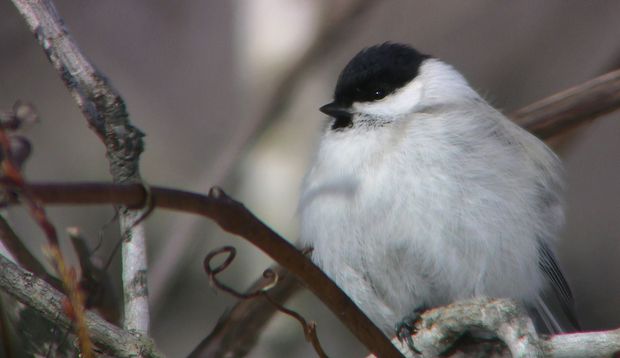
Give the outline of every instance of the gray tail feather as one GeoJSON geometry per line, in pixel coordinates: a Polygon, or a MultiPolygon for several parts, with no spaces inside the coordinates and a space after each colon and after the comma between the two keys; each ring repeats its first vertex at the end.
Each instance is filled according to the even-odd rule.
{"type": "Polygon", "coordinates": [[[551,311],[548,306],[541,297],[537,297],[536,303],[533,309],[533,319],[538,331],[543,333],[554,334],[564,333],[572,330],[565,328],[560,324],[551,311]]]}

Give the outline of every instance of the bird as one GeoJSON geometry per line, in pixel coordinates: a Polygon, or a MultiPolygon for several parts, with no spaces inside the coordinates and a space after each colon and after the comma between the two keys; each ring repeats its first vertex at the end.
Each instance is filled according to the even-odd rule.
{"type": "Polygon", "coordinates": [[[319,109],[327,118],[310,166],[302,182],[298,210],[301,246],[311,248],[311,258],[387,336],[391,337],[419,312],[461,300],[482,297],[513,299],[527,308],[543,331],[554,333],[572,330],[579,325],[574,313],[573,294],[559,266],[556,254],[558,239],[565,220],[565,174],[560,158],[539,139],[513,122],[483,99],[454,67],[433,56],[424,54],[405,44],[387,42],[363,49],[348,62],[337,79],[332,101],[319,109]],[[550,302],[555,302],[559,314],[553,312],[550,302]]]}

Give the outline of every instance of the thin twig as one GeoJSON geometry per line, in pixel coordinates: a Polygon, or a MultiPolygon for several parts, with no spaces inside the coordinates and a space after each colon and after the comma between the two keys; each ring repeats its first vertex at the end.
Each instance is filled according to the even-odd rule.
{"type": "MultiPolygon", "coordinates": [[[[239,292],[222,283],[217,279],[217,275],[226,269],[232,262],[236,255],[236,249],[231,246],[226,246],[208,253],[204,261],[204,268],[209,278],[209,283],[213,286],[233,296],[238,299],[247,300],[263,297],[278,311],[285,314],[299,322],[303,329],[306,340],[310,342],[318,356],[322,358],[327,358],[327,355],[321,345],[316,332],[316,324],[313,322],[307,322],[302,315],[292,310],[285,307],[273,299],[269,293],[279,282],[279,278],[275,272],[268,269],[263,272],[263,278],[267,280],[266,285],[255,290],[244,293],[239,292]],[[224,253],[228,254],[224,262],[214,268],[211,265],[211,261],[217,256],[224,253]]],[[[207,355],[203,352],[195,351],[189,357],[201,357],[207,355]]]]}
{"type": "MultiPolygon", "coordinates": [[[[13,0],[14,4],[26,21],[52,64],[60,74],[65,85],[69,90],[80,108],[89,125],[105,144],[111,172],[114,182],[119,183],[140,182],[139,167],[139,157],[143,150],[143,133],[131,124],[124,102],[120,95],[111,85],[102,73],[95,68],[81,52],[67,30],[51,0],[13,0]]],[[[127,234],[123,243],[122,262],[123,271],[122,275],[125,301],[125,327],[144,333],[148,333],[149,323],[149,316],[146,277],[147,264],[146,257],[146,242],[143,226],[134,224],[139,214],[120,207],[120,220],[121,232],[127,234]]]]}
{"type": "Polygon", "coordinates": [[[231,246],[225,246],[218,249],[211,251],[205,258],[203,262],[203,267],[208,277],[210,285],[233,296],[238,299],[251,299],[261,296],[263,292],[274,286],[277,282],[278,278],[271,272],[267,270],[262,276],[268,280],[267,285],[256,290],[244,293],[240,293],[228,286],[222,283],[217,279],[217,275],[227,269],[233,261],[236,256],[236,249],[231,246]],[[220,264],[215,267],[210,266],[213,259],[222,254],[227,254],[226,259],[220,264]]]}
{"type": "MultiPolygon", "coordinates": [[[[39,278],[28,272],[4,257],[0,254],[0,288],[23,304],[33,309],[53,324],[65,330],[71,329],[72,321],[64,314],[63,303],[66,299],[64,295],[39,278]]],[[[157,351],[152,341],[146,337],[125,331],[107,322],[92,312],[86,312],[86,324],[97,348],[108,355],[116,357],[164,357],[161,353],[157,351]]]]}
{"type": "MultiPolygon", "coordinates": [[[[236,357],[245,356],[255,345],[259,337],[258,332],[262,332],[265,326],[271,319],[276,311],[272,304],[264,297],[258,297],[252,300],[240,300],[229,310],[222,315],[209,335],[200,342],[193,351],[191,357],[236,357]]],[[[281,266],[276,264],[268,269],[275,272],[279,279],[278,284],[269,291],[270,297],[277,302],[285,302],[294,294],[300,290],[301,286],[295,276],[281,266]]],[[[253,292],[268,284],[269,280],[261,277],[245,292],[253,292]]]]}
{"type": "Polygon", "coordinates": [[[328,356],[322,347],[318,338],[315,321],[307,322],[304,317],[297,312],[292,310],[288,309],[279,303],[274,300],[269,294],[265,293],[264,296],[270,303],[276,307],[278,311],[284,313],[298,321],[302,327],[304,331],[306,339],[311,343],[316,352],[319,357],[323,358],[327,358],[328,356]]]}

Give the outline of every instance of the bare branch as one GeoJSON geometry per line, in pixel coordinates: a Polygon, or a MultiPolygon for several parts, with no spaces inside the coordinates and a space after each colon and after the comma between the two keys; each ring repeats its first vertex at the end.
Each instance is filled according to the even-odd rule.
{"type": "MultiPolygon", "coordinates": [[[[72,322],[68,317],[63,314],[63,303],[66,297],[42,280],[21,268],[4,257],[0,255],[0,288],[22,303],[32,308],[52,323],[64,329],[70,329],[72,322]]],[[[91,311],[86,313],[86,323],[94,343],[105,353],[117,357],[135,357],[139,355],[146,357],[164,357],[156,349],[152,341],[147,338],[134,333],[127,332],[105,321],[91,311]]]]}
{"type": "MultiPolygon", "coordinates": [[[[302,315],[295,311],[285,307],[276,301],[271,297],[270,292],[278,284],[280,279],[275,271],[268,269],[263,272],[263,278],[267,280],[264,286],[258,288],[254,291],[250,291],[245,293],[241,293],[221,282],[216,276],[228,268],[236,256],[236,249],[232,246],[224,246],[209,253],[204,260],[203,266],[209,278],[209,284],[214,287],[227,293],[240,300],[252,300],[260,297],[264,298],[281,313],[285,314],[294,319],[302,326],[306,340],[311,343],[320,358],[326,358],[327,356],[318,338],[315,323],[311,321],[307,321],[302,315]],[[223,263],[213,267],[212,262],[215,257],[222,254],[228,254],[223,263]]],[[[194,351],[191,356],[200,357],[207,355],[212,355],[207,351],[194,351]]],[[[219,356],[224,352],[218,352],[219,356]]]]}
{"type": "Polygon", "coordinates": [[[126,329],[133,330],[143,333],[148,334],[150,322],[148,299],[147,276],[147,264],[146,241],[144,226],[141,224],[133,225],[141,214],[137,213],[121,208],[120,219],[121,232],[123,232],[122,253],[122,273],[124,308],[124,316],[123,325],[126,329]]]}
{"type": "MultiPolygon", "coordinates": [[[[244,356],[253,348],[265,326],[271,319],[275,313],[275,309],[263,296],[250,300],[242,300],[235,304],[232,309],[222,315],[212,332],[195,348],[190,357],[203,357],[207,356],[224,357],[237,357],[244,356]]],[[[278,302],[284,303],[301,288],[296,278],[280,265],[273,265],[270,269],[276,273],[279,278],[278,284],[269,291],[270,297],[278,302]]],[[[261,277],[245,292],[253,292],[267,284],[269,280],[261,277]]]]}
{"type": "Polygon", "coordinates": [[[142,185],[136,184],[117,185],[111,184],[45,184],[41,185],[31,184],[27,187],[45,204],[121,204],[130,208],[136,208],[149,201],[156,207],[197,214],[212,219],[223,229],[247,240],[260,249],[299,278],[350,330],[369,350],[383,357],[402,357],[398,351],[383,334],[333,281],[326,276],[309,258],[259,220],[239,202],[233,200],[220,189],[212,188],[207,196],[178,190],[154,187],[147,191],[142,185]]]}
{"type": "MultiPolygon", "coordinates": [[[[111,160],[121,163],[127,162],[129,158],[137,159],[142,149],[142,132],[130,125],[124,102],[116,90],[111,87],[107,80],[83,55],[70,35],[52,2],[45,0],[13,0],[14,5],[24,18],[45,52],[49,60],[59,73],[65,85],[69,89],[89,124],[100,137],[113,157],[111,160]]],[[[130,178],[137,167],[126,168],[125,177],[130,178]]]]}
{"type": "Polygon", "coordinates": [[[620,108],[620,70],[615,70],[536,102],[521,109],[510,115],[513,120],[542,139],[548,139],[561,134],[570,129],[609,113],[620,108]]]}
{"type": "Polygon", "coordinates": [[[620,329],[615,330],[596,332],[572,333],[553,336],[542,344],[543,350],[546,357],[562,358],[583,357],[590,357],[595,356],[599,357],[608,356],[612,356],[616,357],[620,352],[620,329]]]}
{"type": "Polygon", "coordinates": [[[423,314],[419,330],[413,337],[416,347],[426,355],[431,356],[436,356],[448,350],[461,335],[466,332],[483,329],[496,335],[509,349],[513,357],[534,357],[541,356],[541,349],[539,345],[539,338],[531,320],[523,310],[511,300],[483,298],[453,303],[447,306],[431,310],[423,314]]]}
{"type": "MultiPolygon", "coordinates": [[[[562,334],[544,338],[538,336],[530,319],[521,308],[510,300],[502,299],[481,298],[458,302],[430,310],[422,314],[420,322],[417,327],[420,331],[413,336],[416,347],[427,356],[437,356],[456,357],[465,355],[503,357],[543,357],[558,358],[581,357],[598,357],[611,356],[620,352],[620,329],[608,331],[562,334]],[[475,329],[478,333],[482,330],[495,334],[501,341],[493,339],[477,339],[474,346],[467,341],[460,341],[456,347],[451,346],[466,332],[475,329]]],[[[407,357],[416,357],[407,346],[396,339],[391,340],[407,357]]]]}
{"type": "MultiPolygon", "coordinates": [[[[120,183],[141,182],[139,172],[139,157],[143,150],[143,133],[131,124],[124,102],[120,95],[111,85],[102,73],[95,68],[81,52],[67,30],[54,5],[50,0],[13,0],[14,5],[25,19],[50,61],[59,73],[65,85],[71,93],[91,127],[105,144],[114,182],[120,183]]],[[[123,282],[125,305],[125,326],[129,329],[147,333],[149,325],[149,317],[146,280],[146,242],[143,226],[133,224],[139,214],[121,208],[120,220],[121,232],[125,235],[122,252],[123,282]]]]}

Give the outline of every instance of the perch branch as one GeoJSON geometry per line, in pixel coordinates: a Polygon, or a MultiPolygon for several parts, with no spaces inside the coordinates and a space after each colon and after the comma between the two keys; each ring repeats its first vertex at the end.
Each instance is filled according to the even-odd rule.
{"type": "MultiPolygon", "coordinates": [[[[39,278],[21,268],[0,254],[0,288],[23,304],[36,310],[40,315],[59,327],[67,330],[71,328],[72,322],[64,313],[63,303],[66,299],[64,295],[39,278]]],[[[115,357],[135,357],[139,355],[143,357],[164,357],[156,349],[152,341],[144,336],[137,336],[121,329],[107,322],[92,312],[86,312],[86,323],[94,343],[102,352],[115,357]]]]}
{"type": "Polygon", "coordinates": [[[620,328],[614,330],[606,331],[575,333],[557,335],[542,343],[542,347],[545,357],[564,358],[596,356],[600,357],[609,356],[617,357],[620,352],[620,328]]]}
{"type": "Polygon", "coordinates": [[[538,337],[531,320],[523,310],[511,300],[483,298],[453,303],[447,306],[437,308],[424,313],[419,325],[417,325],[418,333],[413,336],[415,346],[427,356],[436,356],[449,350],[463,333],[482,329],[489,332],[493,332],[508,348],[513,357],[537,357],[542,355],[538,337]]]}
{"type": "MultiPolygon", "coordinates": [[[[422,314],[420,322],[417,326],[419,332],[413,336],[415,346],[427,356],[468,356],[474,353],[498,357],[544,357],[555,358],[612,356],[620,351],[620,329],[607,331],[559,334],[544,339],[538,336],[530,319],[522,309],[510,300],[500,299],[481,298],[458,302],[430,310],[422,314]],[[452,346],[457,339],[461,338],[461,334],[472,329],[482,329],[496,334],[501,341],[485,339],[472,340],[476,345],[460,344],[456,348],[452,346]]],[[[410,352],[408,346],[393,338],[392,342],[408,357],[417,357],[410,352]]]]}
{"type": "MultiPolygon", "coordinates": [[[[66,28],[52,1],[46,0],[13,0],[14,4],[29,26],[50,61],[59,74],[81,110],[89,125],[105,144],[111,172],[114,182],[119,183],[140,182],[139,167],[139,157],[143,150],[142,132],[131,124],[124,102],[120,95],[111,85],[105,76],[92,65],[82,53],[66,28]]],[[[120,224],[123,235],[122,258],[125,319],[124,324],[126,328],[148,334],[149,318],[146,278],[147,265],[146,256],[146,242],[143,226],[133,224],[140,214],[120,207],[120,224]]]]}

